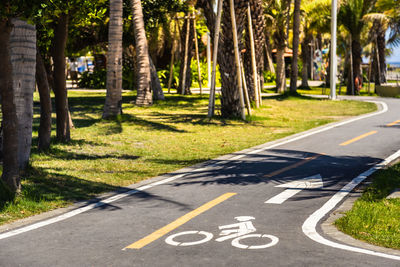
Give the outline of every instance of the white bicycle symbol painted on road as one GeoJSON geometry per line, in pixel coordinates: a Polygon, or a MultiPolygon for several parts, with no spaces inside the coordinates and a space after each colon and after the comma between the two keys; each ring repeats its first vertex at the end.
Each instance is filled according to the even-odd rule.
{"type": "MultiPolygon", "coordinates": [[[[221,231],[219,235],[220,237],[215,239],[215,241],[220,242],[230,239],[232,239],[231,244],[232,246],[243,249],[262,249],[274,246],[279,242],[279,238],[275,236],[271,235],[263,234],[251,234],[257,231],[256,230],[251,221],[256,218],[249,216],[240,216],[234,218],[240,222],[236,223],[222,226],[218,226],[221,231]],[[259,245],[247,245],[240,243],[245,239],[249,238],[260,238],[265,239],[269,242],[259,245]]],[[[208,242],[213,239],[213,234],[209,232],[203,231],[184,231],[170,236],[165,239],[165,242],[170,245],[177,246],[188,246],[197,245],[208,242]],[[175,240],[181,237],[187,235],[200,235],[205,237],[201,239],[196,241],[186,242],[188,241],[180,242],[175,240]]]]}

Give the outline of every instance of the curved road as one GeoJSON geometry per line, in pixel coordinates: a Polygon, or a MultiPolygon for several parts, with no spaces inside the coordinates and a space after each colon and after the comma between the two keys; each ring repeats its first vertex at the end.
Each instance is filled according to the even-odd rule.
{"type": "Polygon", "coordinates": [[[400,266],[400,256],[357,249],[332,239],[321,231],[320,223],[334,207],[341,203],[349,191],[365,178],[362,174],[372,173],[372,168],[394,154],[385,164],[397,157],[396,153],[400,148],[400,99],[374,99],[368,100],[383,101],[377,113],[319,128],[288,138],[233,154],[147,181],[136,188],[102,201],[26,227],[0,234],[0,266],[241,266],[400,266]]]}

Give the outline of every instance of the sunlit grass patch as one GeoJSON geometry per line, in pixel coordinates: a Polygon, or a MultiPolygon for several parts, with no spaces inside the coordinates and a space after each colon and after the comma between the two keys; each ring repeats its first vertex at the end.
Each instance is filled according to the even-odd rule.
{"type": "Polygon", "coordinates": [[[342,231],[354,237],[368,242],[377,245],[391,248],[400,249],[400,199],[385,199],[395,188],[400,188],[400,165],[398,164],[388,169],[380,171],[373,175],[373,184],[367,188],[360,199],[356,201],[352,209],[346,213],[346,215],[335,222],[336,226],[342,231]]]}

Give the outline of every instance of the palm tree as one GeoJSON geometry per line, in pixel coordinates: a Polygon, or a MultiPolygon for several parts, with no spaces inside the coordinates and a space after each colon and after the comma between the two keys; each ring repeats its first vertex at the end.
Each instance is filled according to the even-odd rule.
{"type": "Polygon", "coordinates": [[[379,85],[386,82],[386,46],[387,44],[395,46],[400,45],[400,5],[399,1],[385,0],[378,0],[375,8],[378,13],[366,15],[366,19],[372,21],[373,25],[370,32],[370,40],[374,47],[372,55],[373,59],[372,64],[375,76],[373,78],[376,85],[379,85]],[[386,33],[389,29],[389,38],[386,43],[386,33]]]}
{"type": "Polygon", "coordinates": [[[371,11],[375,4],[376,0],[345,0],[342,4],[338,16],[338,20],[346,29],[349,32],[351,40],[351,59],[352,63],[351,70],[353,74],[352,79],[348,79],[347,94],[354,94],[358,90],[352,90],[356,85],[356,80],[362,81],[361,66],[362,55],[361,38],[361,33],[363,28],[365,24],[365,20],[362,19],[366,15],[371,11]]]}
{"type": "MultiPolygon", "coordinates": [[[[240,104],[239,89],[236,72],[232,28],[229,1],[224,1],[221,22],[220,48],[218,52],[218,60],[221,74],[221,113],[223,117],[240,117],[242,113],[242,108],[240,104]]],[[[247,1],[243,0],[235,1],[235,13],[239,43],[239,47],[243,48],[242,38],[245,26],[247,5],[247,1]]]]}
{"type": "Polygon", "coordinates": [[[144,24],[142,6],[140,0],[131,0],[133,19],[134,32],[136,44],[136,50],[138,69],[138,84],[136,104],[140,106],[145,106],[152,105],[152,90],[151,85],[150,64],[148,46],[144,24]]]}
{"type": "Polygon", "coordinates": [[[0,47],[0,58],[2,59],[0,65],[0,82],[1,104],[3,120],[2,122],[3,134],[3,149],[2,153],[7,156],[3,158],[3,165],[2,180],[8,188],[14,192],[19,190],[20,186],[18,159],[18,131],[16,106],[14,100],[14,96],[12,78],[12,68],[10,52],[10,46],[9,42],[11,33],[13,27],[10,20],[6,18],[0,20],[0,43],[2,44],[0,47]]]}
{"type": "Polygon", "coordinates": [[[386,82],[386,32],[388,28],[388,20],[379,18],[374,20],[372,26],[370,33],[370,40],[372,44],[372,54],[371,52],[372,60],[372,67],[374,74],[371,80],[375,81],[375,85],[380,85],[386,82]]]}
{"type": "Polygon", "coordinates": [[[399,0],[378,0],[377,4],[376,5],[378,11],[383,12],[383,14],[387,17],[390,30],[390,35],[388,41],[388,43],[392,44],[396,46],[400,45],[400,5],[399,0]]]}
{"type": "MultiPolygon", "coordinates": [[[[229,1],[224,1],[221,22],[221,30],[219,42],[218,59],[221,75],[221,115],[224,117],[240,117],[242,114],[242,108],[240,104],[239,93],[236,75],[235,62],[232,27],[230,13],[229,1]]],[[[235,13],[239,43],[240,48],[243,48],[242,38],[245,26],[247,5],[247,1],[243,0],[235,0],[235,13]]],[[[216,16],[214,15],[213,0],[197,0],[197,7],[203,9],[207,26],[213,39],[215,35],[214,31],[216,16]]]]}
{"type": "Polygon", "coordinates": [[[27,166],[29,162],[32,139],[33,102],[33,93],[35,89],[36,48],[36,30],[34,26],[29,24],[25,21],[16,19],[12,19],[13,28],[10,39],[10,49],[13,74],[13,86],[15,102],[17,114],[18,136],[18,162],[20,170],[24,170],[27,166]]]}
{"type": "Polygon", "coordinates": [[[123,22],[123,0],[110,0],[110,15],[108,39],[107,68],[107,81],[106,85],[107,91],[106,99],[103,114],[103,118],[113,117],[122,113],[122,44],[123,22]]]}

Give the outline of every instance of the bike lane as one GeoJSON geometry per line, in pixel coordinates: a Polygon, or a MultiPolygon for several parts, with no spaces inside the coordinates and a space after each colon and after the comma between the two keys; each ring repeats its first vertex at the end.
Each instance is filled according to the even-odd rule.
{"type": "MultiPolygon", "coordinates": [[[[375,266],[379,264],[387,266],[396,266],[396,261],[326,247],[312,241],[302,233],[301,226],[310,214],[321,207],[335,193],[350,180],[400,147],[400,143],[393,136],[399,129],[381,126],[399,119],[394,110],[382,117],[378,116],[368,122],[363,120],[269,150],[249,155],[224,165],[193,173],[187,176],[133,195],[113,203],[58,223],[0,241],[0,262],[6,266],[21,265],[38,266],[53,264],[59,266],[110,266],[143,266],[230,265],[246,265],[263,266],[267,265],[285,266],[293,264],[306,266],[315,265],[334,266],[346,264],[354,266],[375,266]],[[266,234],[278,237],[280,241],[275,245],[266,249],[250,250],[233,247],[230,240],[219,242],[215,241],[221,232],[217,227],[234,223],[237,216],[251,216],[255,218],[252,222],[258,234],[266,234]],[[158,239],[139,249],[122,249],[207,203],[229,192],[237,193],[200,214],[158,239]],[[300,180],[319,173],[324,181],[324,188],[303,190],[281,204],[268,204],[264,202],[286,189],[273,186],[292,181],[300,180]],[[167,244],[164,239],[173,234],[192,230],[210,232],[214,237],[210,241],[196,246],[178,247],[167,244]],[[369,131],[371,127],[378,127],[378,133],[353,143],[354,147],[339,145],[345,141],[369,131]],[[18,247],[18,258],[8,257],[16,252],[18,247]],[[318,157],[301,164],[306,158],[318,157]]],[[[263,245],[266,241],[262,238],[251,238],[240,241],[249,245],[263,245]]],[[[180,242],[188,242],[196,236],[185,236],[180,242]]]]}

